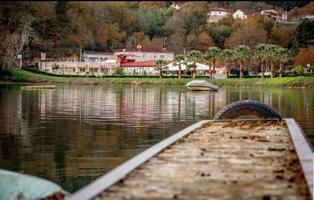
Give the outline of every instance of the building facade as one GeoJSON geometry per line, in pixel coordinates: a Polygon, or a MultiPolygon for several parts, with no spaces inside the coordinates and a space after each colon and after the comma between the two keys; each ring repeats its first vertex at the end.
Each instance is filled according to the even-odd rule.
{"type": "Polygon", "coordinates": [[[132,59],[133,59],[136,61],[146,61],[153,60],[155,61],[160,59],[166,61],[173,61],[174,59],[174,52],[172,52],[166,49],[152,48],[143,48],[139,46],[140,47],[134,48],[128,48],[118,51],[117,51],[113,54],[117,57],[123,55],[127,56],[127,58],[132,59]]]}
{"type": "Polygon", "coordinates": [[[97,62],[104,61],[108,59],[114,59],[117,57],[113,54],[115,53],[107,52],[96,52],[88,51],[84,51],[82,57],[83,61],[90,62],[95,62],[93,61],[97,62]]]}
{"type": "Polygon", "coordinates": [[[43,62],[40,68],[41,71],[43,71],[54,74],[63,75],[72,75],[85,76],[90,75],[95,76],[112,75],[119,66],[119,62],[115,59],[106,59],[108,60],[98,62],[94,61],[88,62],[43,62]]]}
{"type": "Polygon", "coordinates": [[[288,18],[288,16],[287,11],[283,11],[271,10],[263,10],[259,13],[262,15],[267,16],[273,19],[274,21],[279,22],[287,22],[288,18]]]}
{"type": "Polygon", "coordinates": [[[159,74],[158,70],[155,70],[155,61],[153,60],[147,60],[145,61],[139,61],[122,63],[121,62],[120,66],[123,70],[123,73],[126,75],[139,75],[143,76],[148,75],[157,75],[159,74]]]}

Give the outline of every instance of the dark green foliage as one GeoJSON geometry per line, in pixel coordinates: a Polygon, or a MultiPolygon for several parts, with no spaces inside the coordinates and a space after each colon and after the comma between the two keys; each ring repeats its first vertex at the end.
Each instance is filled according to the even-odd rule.
{"type": "Polygon", "coordinates": [[[308,0],[301,0],[299,1],[264,1],[267,3],[272,5],[281,7],[289,11],[290,10],[294,8],[295,7],[301,7],[306,5],[311,2],[308,0]]]}
{"type": "Polygon", "coordinates": [[[218,26],[214,26],[209,30],[210,34],[210,35],[218,47],[223,48],[225,40],[231,35],[232,29],[231,27],[224,25],[220,25],[218,26]]]}
{"type": "Polygon", "coordinates": [[[296,42],[298,47],[308,47],[308,43],[312,40],[314,39],[314,22],[307,19],[304,19],[298,26],[295,31],[295,36],[296,42]]]}

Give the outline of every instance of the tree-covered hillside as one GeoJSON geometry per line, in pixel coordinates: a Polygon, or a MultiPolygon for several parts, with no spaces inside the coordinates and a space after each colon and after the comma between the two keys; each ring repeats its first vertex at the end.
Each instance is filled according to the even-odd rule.
{"type": "MultiPolygon", "coordinates": [[[[271,4],[287,8],[296,5],[303,5],[306,1],[276,3],[272,2],[241,2],[220,1],[216,2],[197,1],[193,2],[177,2],[181,9],[171,8],[172,1],[115,1],[99,2],[88,1],[84,2],[74,1],[61,1],[55,2],[43,1],[39,2],[7,1],[1,1],[0,6],[0,52],[1,66],[15,65],[17,53],[23,54],[23,59],[30,63],[36,58],[40,58],[40,52],[47,52],[47,59],[58,59],[79,54],[80,48],[97,51],[111,51],[129,46],[140,44],[147,47],[165,47],[177,53],[192,50],[206,51],[209,47],[216,46],[221,48],[232,47],[243,44],[253,48],[259,43],[273,43],[288,48],[298,49],[298,40],[301,40],[301,46],[304,42],[304,38],[295,35],[295,26],[284,26],[277,24],[271,19],[260,15],[244,20],[234,20],[231,16],[216,23],[207,23],[208,16],[207,12],[209,7],[224,7],[233,10],[240,8],[249,8],[258,10],[272,8],[271,4]]],[[[297,34],[311,35],[311,33],[305,33],[297,30],[297,34]]],[[[312,27],[311,23],[305,23],[305,27],[312,27]]],[[[310,36],[305,40],[312,40],[310,36]]]]}

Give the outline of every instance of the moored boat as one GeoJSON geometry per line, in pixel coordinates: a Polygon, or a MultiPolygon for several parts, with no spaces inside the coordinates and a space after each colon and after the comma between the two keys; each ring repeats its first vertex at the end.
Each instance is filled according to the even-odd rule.
{"type": "Polygon", "coordinates": [[[205,80],[194,80],[186,84],[187,88],[193,91],[208,91],[212,90],[214,91],[218,90],[219,87],[205,80]]]}

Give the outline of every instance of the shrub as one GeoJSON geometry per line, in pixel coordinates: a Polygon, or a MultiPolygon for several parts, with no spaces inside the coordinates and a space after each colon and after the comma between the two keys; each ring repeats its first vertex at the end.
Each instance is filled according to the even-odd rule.
{"type": "Polygon", "coordinates": [[[302,65],[299,65],[294,68],[294,69],[297,74],[297,75],[302,76],[304,75],[304,69],[302,65]]]}
{"type": "Polygon", "coordinates": [[[118,67],[113,74],[114,75],[124,75],[124,73],[123,68],[119,67],[118,67]]]}

